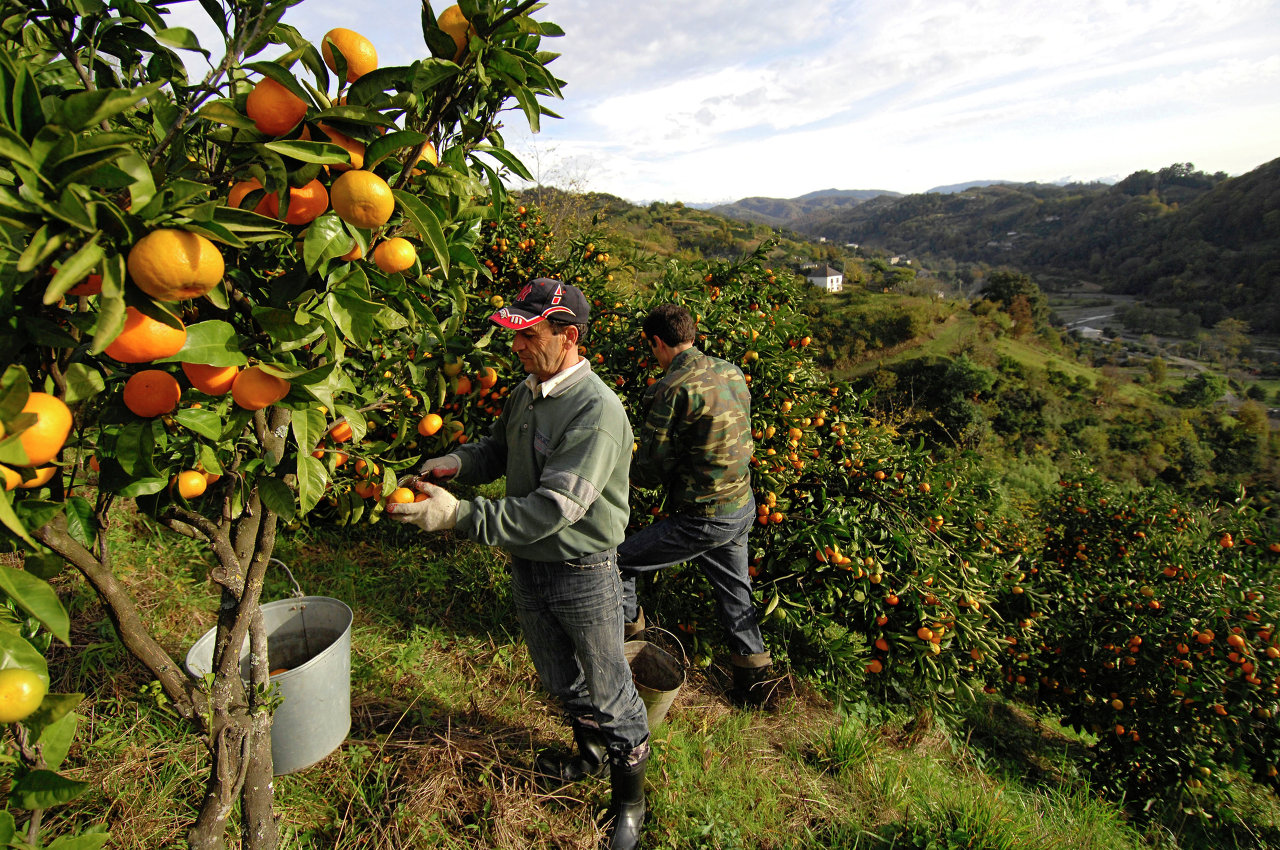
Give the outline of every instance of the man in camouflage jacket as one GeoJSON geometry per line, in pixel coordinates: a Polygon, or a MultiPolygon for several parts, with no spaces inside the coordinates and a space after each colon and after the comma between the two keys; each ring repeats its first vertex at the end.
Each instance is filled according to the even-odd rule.
{"type": "Polygon", "coordinates": [[[629,638],[644,631],[644,618],[635,593],[637,576],[687,561],[697,562],[709,581],[716,597],[719,620],[728,634],[735,684],[729,696],[740,705],[761,705],[768,695],[770,655],[764,646],[750,589],[747,538],[756,514],[749,467],[753,451],[750,417],[750,395],[741,371],[729,362],[707,355],[694,346],[696,323],[685,308],[671,303],[654,308],[643,324],[644,337],[666,374],[647,389],[643,399],[639,443],[631,468],[632,486],[665,489],[669,515],[625,540],[617,549],[623,581],[623,608],[629,638]]]}

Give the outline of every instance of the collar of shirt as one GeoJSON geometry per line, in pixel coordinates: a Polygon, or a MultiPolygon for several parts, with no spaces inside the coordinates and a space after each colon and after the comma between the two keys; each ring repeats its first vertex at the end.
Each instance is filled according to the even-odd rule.
{"type": "Polygon", "coordinates": [[[577,364],[554,375],[545,381],[539,382],[535,375],[529,375],[525,382],[531,391],[535,399],[540,398],[553,397],[573,383],[570,379],[584,371],[589,371],[589,361],[583,358],[577,364]]]}

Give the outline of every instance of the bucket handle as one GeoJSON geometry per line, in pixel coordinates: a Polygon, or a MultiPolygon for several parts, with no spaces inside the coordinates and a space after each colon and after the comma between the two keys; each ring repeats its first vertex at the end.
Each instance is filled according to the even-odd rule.
{"type": "Polygon", "coordinates": [[[647,626],[645,631],[659,632],[668,636],[680,650],[685,671],[689,669],[691,665],[682,643],[676,635],[668,630],[657,626],[647,626]]]}
{"type": "Polygon", "coordinates": [[[305,595],[292,573],[284,562],[277,558],[271,557],[269,562],[280,566],[285,572],[289,580],[293,586],[293,590],[291,594],[294,598],[303,598],[305,595]]]}

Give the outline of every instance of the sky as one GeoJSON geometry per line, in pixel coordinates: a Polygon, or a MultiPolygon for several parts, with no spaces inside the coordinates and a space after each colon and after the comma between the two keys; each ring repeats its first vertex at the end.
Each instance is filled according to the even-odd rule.
{"type": "MultiPolygon", "coordinates": [[[[1280,0],[682,0],[550,0],[535,17],[559,24],[566,36],[544,39],[542,48],[562,55],[549,67],[564,82],[564,98],[546,104],[563,119],[545,119],[534,136],[517,110],[507,114],[504,138],[540,182],[575,191],[607,192],[637,204],[656,200],[704,205],[755,196],[790,198],[825,189],[877,189],[907,193],[976,180],[1040,181],[1117,180],[1135,171],[1191,161],[1199,170],[1240,175],[1280,155],[1280,0]]],[[[348,26],[372,39],[382,65],[407,64],[426,55],[419,24],[420,0],[305,0],[284,18],[316,44],[331,27],[348,26]]],[[[206,45],[217,43],[194,1],[176,7],[170,24],[192,27],[206,45]]]]}

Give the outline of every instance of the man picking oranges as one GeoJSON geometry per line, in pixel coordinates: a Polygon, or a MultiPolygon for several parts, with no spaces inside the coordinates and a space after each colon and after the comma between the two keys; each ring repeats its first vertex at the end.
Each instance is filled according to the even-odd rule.
{"type": "Polygon", "coordinates": [[[505,548],[512,556],[512,595],[528,647],[542,684],[565,708],[577,747],[576,754],[538,756],[536,769],[544,785],[558,786],[610,770],[612,800],[607,814],[608,847],[617,850],[636,848],[645,814],[644,777],[649,751],[647,713],[636,690],[623,648],[622,592],[615,554],[628,522],[628,478],[632,432],[619,399],[592,370],[578,349],[589,323],[589,304],[580,289],[541,277],[526,285],[513,303],[490,316],[491,321],[515,332],[512,347],[530,376],[516,388],[488,436],[424,464],[413,486],[430,497],[420,503],[388,505],[387,515],[430,531],[453,529],[478,542],[505,548]],[[460,501],[429,479],[455,478],[466,483],[485,483],[506,475],[506,498],[460,501]]]}

